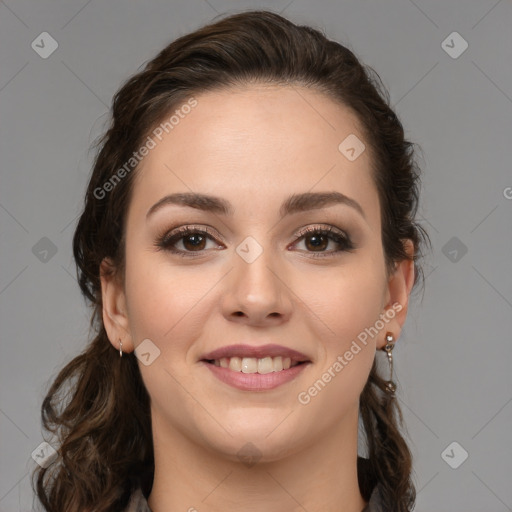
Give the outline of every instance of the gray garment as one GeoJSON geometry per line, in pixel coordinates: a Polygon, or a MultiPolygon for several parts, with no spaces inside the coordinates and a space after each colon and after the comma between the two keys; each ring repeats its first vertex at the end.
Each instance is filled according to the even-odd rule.
{"type": "MultiPolygon", "coordinates": [[[[152,512],[140,487],[138,487],[132,494],[130,501],[124,512],[152,512]]],[[[366,507],[360,512],[383,512],[381,500],[378,486],[376,486],[373,491],[366,507]]]]}

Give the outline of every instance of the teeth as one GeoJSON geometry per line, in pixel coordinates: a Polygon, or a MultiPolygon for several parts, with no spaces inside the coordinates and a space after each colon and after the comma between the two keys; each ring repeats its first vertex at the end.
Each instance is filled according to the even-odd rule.
{"type": "Polygon", "coordinates": [[[231,370],[240,372],[242,369],[242,359],[238,357],[233,357],[229,359],[229,369],[231,370]]]}
{"type": "Polygon", "coordinates": [[[243,373],[256,373],[258,370],[258,362],[259,360],[255,358],[243,358],[241,364],[241,369],[243,373]]]}
{"type": "Polygon", "coordinates": [[[263,374],[270,373],[274,371],[274,367],[272,358],[270,357],[265,357],[265,358],[257,360],[257,371],[259,374],[263,374]]]}
{"type": "Polygon", "coordinates": [[[289,369],[291,366],[291,358],[278,356],[273,358],[269,356],[262,358],[256,358],[246,357],[242,358],[234,356],[230,358],[223,358],[214,361],[214,365],[224,368],[228,368],[233,371],[248,373],[255,373],[264,374],[289,369]]]}

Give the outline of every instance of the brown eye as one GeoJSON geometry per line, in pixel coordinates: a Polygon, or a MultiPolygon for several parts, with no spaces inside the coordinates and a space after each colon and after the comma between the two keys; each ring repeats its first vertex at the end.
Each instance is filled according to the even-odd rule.
{"type": "Polygon", "coordinates": [[[308,235],[305,237],[306,243],[306,247],[310,250],[321,250],[325,249],[328,245],[330,239],[324,235],[316,235],[308,235]]]}
{"type": "MultiPolygon", "coordinates": [[[[305,247],[304,251],[314,257],[332,256],[344,252],[349,252],[355,249],[350,237],[340,230],[330,226],[326,228],[313,227],[305,230],[300,234],[296,245],[303,241],[305,247]],[[331,250],[326,250],[331,244],[335,247],[331,250]]],[[[216,238],[209,230],[196,228],[191,226],[187,226],[163,235],[156,240],[155,244],[159,250],[161,249],[180,256],[188,257],[198,256],[209,248],[207,246],[208,241],[216,242],[216,238]]],[[[216,248],[220,248],[220,244],[216,244],[216,248]]]]}
{"type": "MultiPolygon", "coordinates": [[[[182,256],[194,255],[190,253],[198,253],[198,254],[207,249],[207,241],[217,242],[215,238],[208,230],[196,228],[189,226],[177,230],[159,237],[155,243],[158,249],[161,249],[182,256]],[[181,243],[182,247],[175,247],[180,245],[181,243]]],[[[217,243],[215,247],[220,247],[217,243]]]]}
{"type": "Polygon", "coordinates": [[[206,237],[199,234],[190,234],[180,238],[183,240],[183,244],[186,249],[192,251],[203,250],[206,242],[206,237]]]}
{"type": "Polygon", "coordinates": [[[341,252],[349,252],[356,249],[349,236],[331,226],[325,228],[314,227],[306,229],[306,230],[299,234],[299,239],[297,243],[303,241],[305,247],[305,251],[309,253],[314,257],[320,257],[336,255],[341,252]],[[326,250],[331,242],[336,248],[333,250],[326,250]]]}

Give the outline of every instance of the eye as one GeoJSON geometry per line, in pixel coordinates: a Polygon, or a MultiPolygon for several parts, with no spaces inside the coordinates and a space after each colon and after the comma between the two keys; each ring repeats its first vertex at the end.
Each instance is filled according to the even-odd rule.
{"type": "MultiPolygon", "coordinates": [[[[313,257],[326,257],[335,255],[344,252],[354,251],[355,247],[349,236],[342,231],[332,226],[323,227],[311,226],[297,234],[298,239],[292,246],[296,246],[304,242],[305,251],[313,257]],[[325,251],[329,244],[336,246],[333,250],[325,251]]],[[[183,257],[192,257],[201,255],[207,248],[207,242],[211,241],[215,242],[220,236],[213,233],[208,227],[204,228],[200,228],[192,226],[185,226],[174,230],[173,230],[158,237],[155,244],[158,250],[164,250],[183,257]],[[180,243],[182,247],[177,247],[180,243]]],[[[221,247],[216,243],[217,248],[221,247]]]]}
{"type": "Polygon", "coordinates": [[[299,233],[299,242],[304,242],[306,252],[313,252],[312,257],[327,257],[342,252],[354,251],[355,247],[349,236],[344,233],[333,226],[323,227],[312,226],[299,233]],[[325,251],[331,242],[338,247],[333,250],[325,251]]]}
{"type": "Polygon", "coordinates": [[[200,253],[206,249],[207,241],[215,241],[215,235],[207,228],[203,229],[192,226],[185,226],[165,234],[161,236],[156,240],[155,244],[159,250],[164,250],[182,256],[195,256],[191,253],[200,253]],[[181,243],[183,248],[176,248],[181,243]]]}

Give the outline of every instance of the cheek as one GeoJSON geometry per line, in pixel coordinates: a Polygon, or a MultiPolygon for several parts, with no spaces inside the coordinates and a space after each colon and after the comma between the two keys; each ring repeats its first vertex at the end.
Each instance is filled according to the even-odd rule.
{"type": "Polygon", "coordinates": [[[208,277],[208,273],[203,272],[200,276],[191,268],[177,271],[164,259],[157,258],[143,254],[133,254],[131,260],[127,259],[126,272],[126,292],[130,321],[131,332],[136,346],[144,339],[148,338],[155,342],[161,351],[171,352],[182,350],[185,344],[196,338],[202,323],[194,320],[201,312],[201,299],[213,285],[208,277]]]}
{"type": "Polygon", "coordinates": [[[341,265],[338,271],[321,274],[316,273],[315,286],[311,286],[312,281],[305,279],[301,280],[301,289],[298,294],[313,314],[305,316],[311,323],[310,327],[321,341],[321,351],[319,364],[308,384],[309,388],[301,390],[303,393],[298,402],[304,405],[310,402],[311,412],[316,411],[321,416],[327,410],[332,410],[334,415],[342,415],[358,398],[366,382],[375,357],[375,345],[378,337],[383,334],[375,327],[382,312],[382,299],[384,287],[384,274],[381,266],[361,256],[350,265],[341,265]]]}
{"type": "MultiPolygon", "coordinates": [[[[340,348],[353,339],[366,329],[374,325],[378,319],[383,307],[382,301],[384,290],[384,274],[379,265],[365,263],[361,257],[357,263],[354,256],[353,262],[341,265],[337,270],[330,269],[324,273],[316,273],[310,279],[303,275],[297,282],[298,294],[314,315],[308,315],[312,319],[317,319],[325,336],[340,348]]],[[[328,343],[327,348],[332,346],[328,343]]]]}
{"type": "Polygon", "coordinates": [[[377,268],[363,266],[359,269],[355,266],[321,280],[315,294],[311,285],[304,285],[301,296],[314,313],[308,317],[316,326],[317,337],[321,340],[322,353],[317,367],[297,397],[298,403],[306,408],[307,414],[318,419],[317,429],[328,429],[334,419],[341,422],[350,408],[355,406],[366,383],[375,357],[375,346],[377,338],[382,333],[375,331],[375,326],[382,311],[382,277],[377,268]]]}

